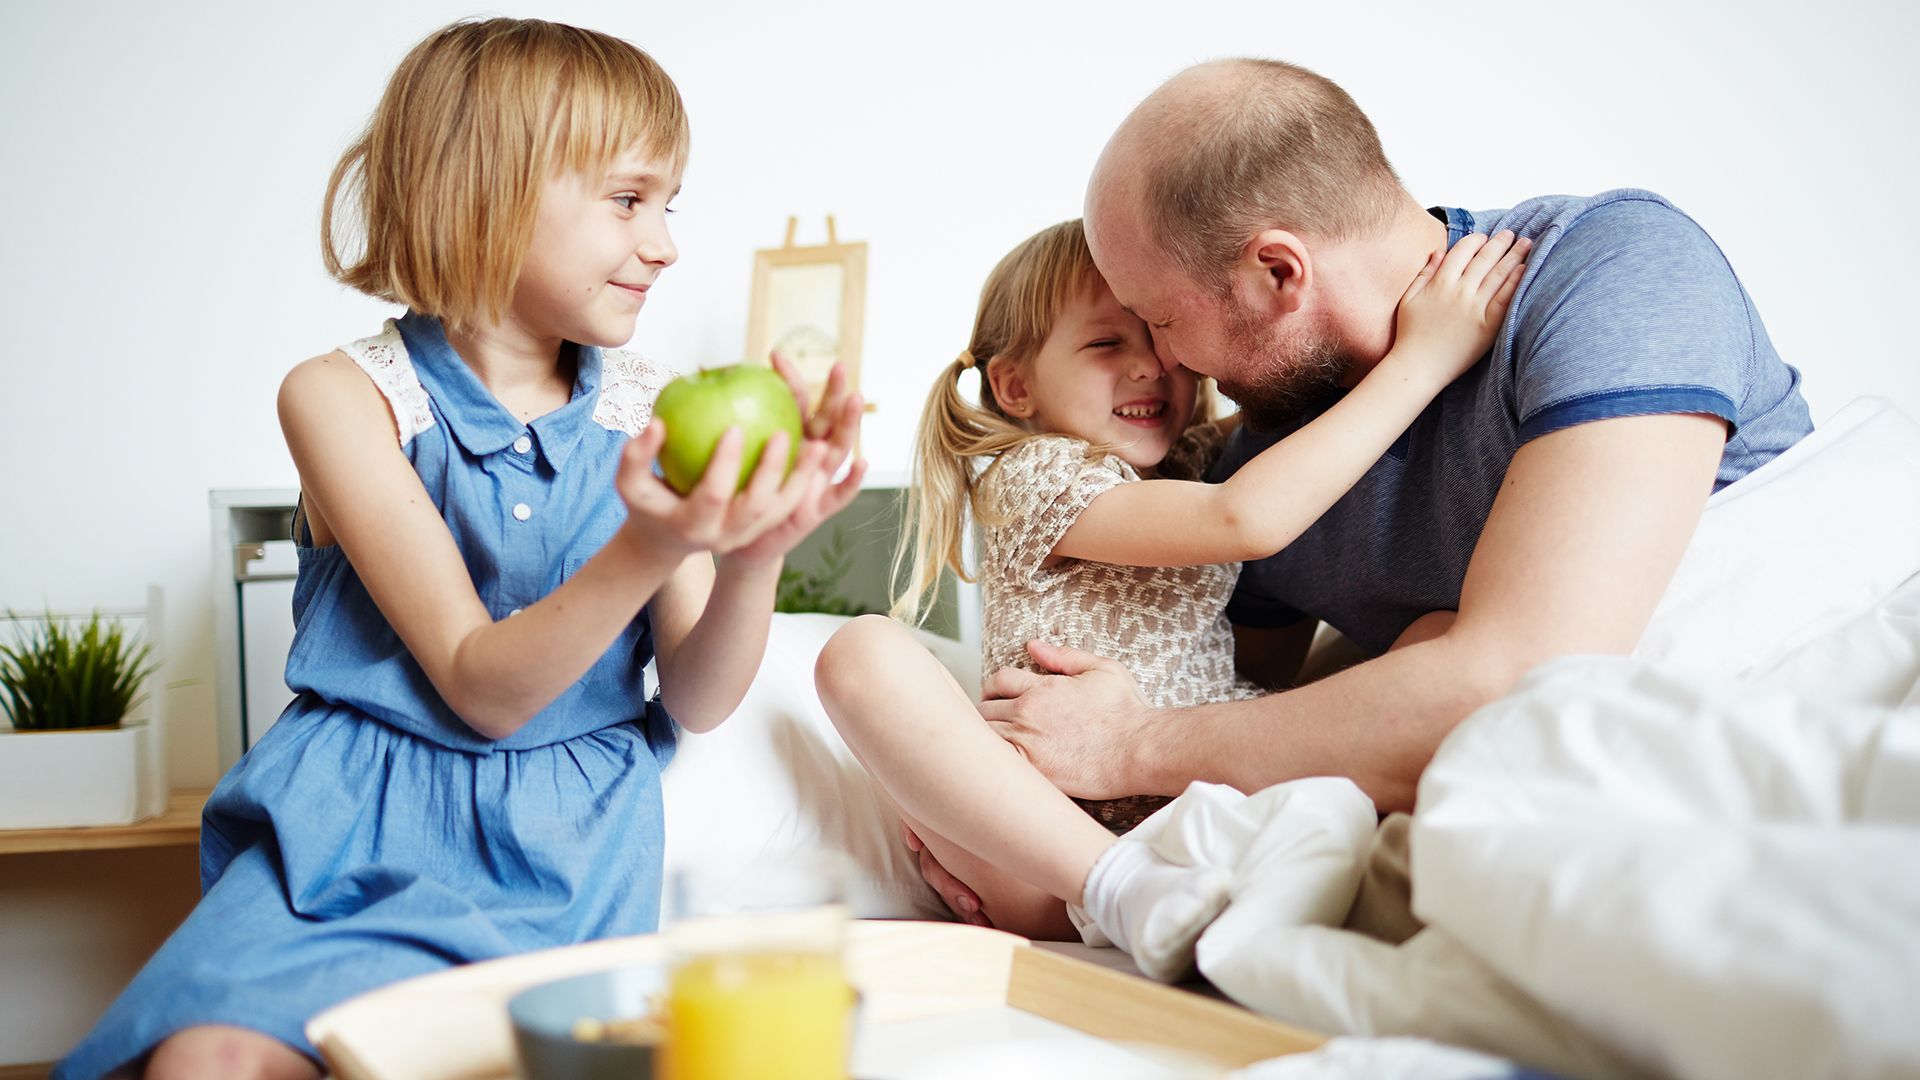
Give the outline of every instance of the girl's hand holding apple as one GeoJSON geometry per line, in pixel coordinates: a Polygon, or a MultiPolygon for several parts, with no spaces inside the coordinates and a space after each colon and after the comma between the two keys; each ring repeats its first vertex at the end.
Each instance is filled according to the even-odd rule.
{"type": "Polygon", "coordinates": [[[745,490],[769,437],[777,431],[788,434],[786,463],[789,469],[796,461],[803,435],[804,398],[796,401],[795,393],[779,371],[757,365],[739,364],[703,370],[676,378],[663,387],[654,406],[654,415],[668,425],[668,436],[659,451],[660,470],[668,485],[683,495],[690,493],[707,469],[720,437],[730,427],[738,428],[744,437],[743,459],[738,476],[738,490],[745,490]]]}
{"type": "Polygon", "coordinates": [[[791,516],[817,483],[818,463],[827,451],[824,444],[809,443],[791,456],[791,437],[783,431],[771,435],[744,488],[738,488],[746,438],[738,427],[729,426],[719,438],[703,476],[683,497],[655,474],[654,464],[669,433],[666,422],[656,416],[641,435],[627,443],[614,483],[629,513],[620,535],[633,544],[676,560],[699,550],[722,554],[743,548],[791,516]],[[796,466],[782,481],[790,456],[796,466]]]}
{"type": "MultiPolygon", "coordinates": [[[[832,479],[854,450],[864,405],[860,396],[849,391],[843,366],[834,364],[818,409],[804,421],[808,447],[823,446],[827,449],[818,464],[820,482],[811,495],[801,500],[789,517],[762,535],[758,540],[734,553],[736,559],[777,561],[826,520],[839,512],[857,495],[867,467],[864,459],[856,459],[836,484],[832,479]]],[[[773,368],[785,379],[803,411],[808,392],[796,369],[777,352],[771,358],[773,368]]]]}
{"type": "Polygon", "coordinates": [[[848,392],[843,369],[835,365],[818,411],[801,421],[807,390],[791,365],[776,353],[773,371],[748,365],[702,372],[676,381],[663,391],[649,426],[625,448],[615,484],[630,514],[622,535],[638,545],[677,558],[701,549],[750,561],[777,561],[817,526],[853,500],[865,471],[865,461],[856,461],[839,484],[832,480],[854,448],[862,406],[858,396],[848,392]],[[777,392],[783,379],[787,393],[777,392]]]}

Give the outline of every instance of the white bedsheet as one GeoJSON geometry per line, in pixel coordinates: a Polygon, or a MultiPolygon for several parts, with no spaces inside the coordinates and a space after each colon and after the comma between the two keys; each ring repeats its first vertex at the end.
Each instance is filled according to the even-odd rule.
{"type": "MultiPolygon", "coordinates": [[[[921,877],[916,858],[902,843],[898,820],[885,805],[878,789],[827,718],[813,683],[813,666],[822,648],[846,618],[822,614],[778,614],[773,617],[766,656],[742,705],[718,729],[702,735],[684,735],[663,777],[666,819],[665,870],[669,875],[699,859],[749,863],[762,856],[822,847],[850,854],[856,871],[852,899],[855,912],[862,917],[949,919],[943,903],[921,877]]],[[[964,685],[978,685],[978,652],[950,640],[922,633],[922,640],[964,685]]]]}
{"type": "MultiPolygon", "coordinates": [[[[1913,657],[1871,655],[1856,663],[1817,643],[1873,609],[1920,570],[1920,424],[1881,398],[1860,398],[1846,406],[1805,439],[1763,467],[1712,496],[1687,551],[1634,654],[1701,672],[1757,678],[1796,664],[1808,677],[1777,684],[1850,700],[1885,700],[1879,689],[1907,679],[1913,657]]],[[[1906,648],[1895,640],[1872,646],[1906,648]]]]}

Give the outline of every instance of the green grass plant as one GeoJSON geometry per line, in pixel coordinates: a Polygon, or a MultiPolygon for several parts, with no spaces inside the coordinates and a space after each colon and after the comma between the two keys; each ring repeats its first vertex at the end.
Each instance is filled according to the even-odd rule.
{"type": "Polygon", "coordinates": [[[775,611],[787,613],[819,612],[849,616],[868,614],[870,609],[842,595],[839,590],[840,584],[852,567],[850,543],[843,529],[835,527],[830,544],[821,552],[821,567],[813,571],[804,571],[790,567],[782,569],[777,585],[775,611]]]}
{"type": "Polygon", "coordinates": [[[144,697],[140,687],[156,665],[150,661],[150,647],[127,633],[117,620],[105,619],[97,611],[77,627],[50,612],[45,616],[19,616],[9,610],[7,617],[18,625],[32,626],[10,644],[0,644],[0,703],[17,731],[61,731],[116,727],[144,697]]]}

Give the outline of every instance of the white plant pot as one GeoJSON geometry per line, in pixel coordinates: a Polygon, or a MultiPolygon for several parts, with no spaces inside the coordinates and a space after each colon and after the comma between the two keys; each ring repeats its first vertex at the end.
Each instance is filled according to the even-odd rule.
{"type": "Polygon", "coordinates": [[[50,828],[130,824],[165,811],[168,799],[159,739],[151,722],[110,729],[24,733],[0,727],[0,829],[50,828]]]}
{"type": "MultiPolygon", "coordinates": [[[[165,691],[150,674],[118,728],[24,733],[5,723],[5,712],[0,710],[0,830],[128,825],[166,812],[169,799],[165,746],[165,691]]],[[[147,588],[145,608],[109,613],[111,618],[126,619],[138,626],[156,661],[163,655],[164,593],[156,584],[147,588]]],[[[0,628],[0,642],[10,638],[18,620],[9,611],[0,628]]],[[[47,617],[67,619],[102,615],[97,608],[88,613],[72,612],[47,617]]]]}

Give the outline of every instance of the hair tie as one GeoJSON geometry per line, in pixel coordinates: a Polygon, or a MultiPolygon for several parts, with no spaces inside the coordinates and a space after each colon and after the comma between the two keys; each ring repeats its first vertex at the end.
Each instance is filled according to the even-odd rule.
{"type": "Polygon", "coordinates": [[[956,358],[956,362],[964,369],[972,368],[976,365],[976,361],[970,350],[962,350],[956,358]]]}

